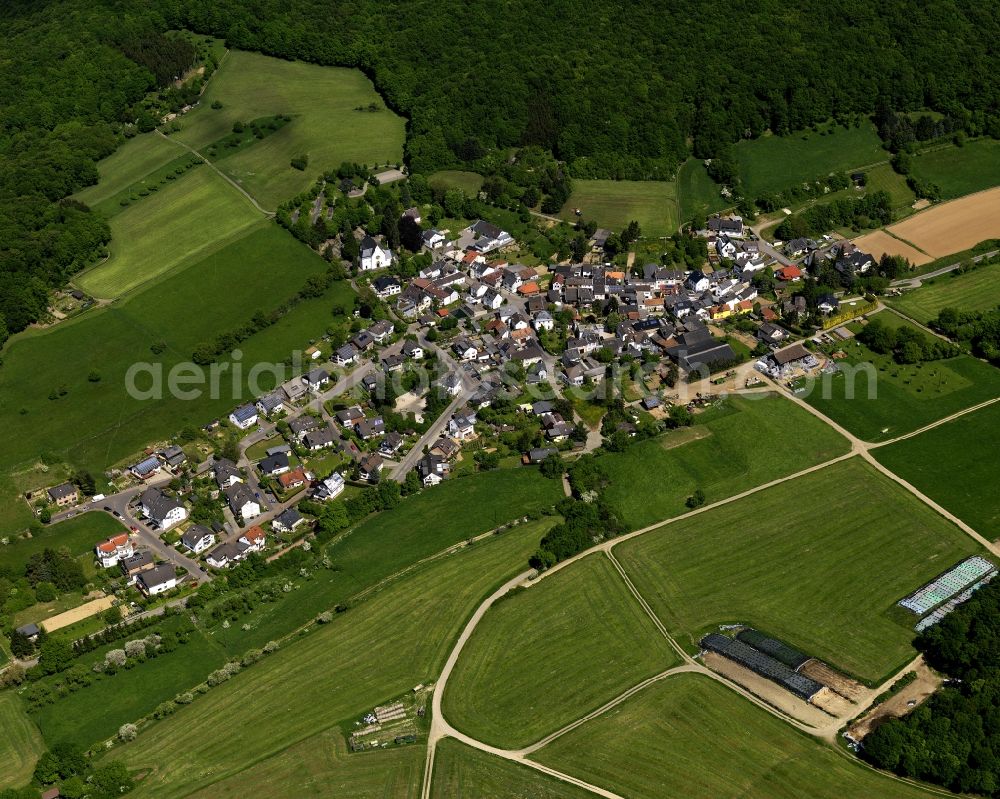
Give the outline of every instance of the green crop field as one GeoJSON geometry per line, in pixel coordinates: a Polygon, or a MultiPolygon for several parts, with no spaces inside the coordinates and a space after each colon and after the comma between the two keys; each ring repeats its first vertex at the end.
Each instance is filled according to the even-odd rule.
{"type": "Polygon", "coordinates": [[[265,795],[268,799],[301,799],[305,785],[310,792],[322,797],[349,797],[353,799],[415,799],[419,796],[424,764],[424,748],[418,745],[399,747],[377,752],[349,753],[342,735],[333,729],[308,738],[249,767],[239,773],[187,795],[187,799],[242,799],[251,794],[265,795]]]}
{"type": "Polygon", "coordinates": [[[77,277],[74,282],[87,292],[98,297],[116,297],[162,275],[222,248],[225,244],[246,234],[251,227],[261,223],[262,217],[249,201],[209,167],[202,165],[192,170],[150,196],[141,198],[110,219],[112,235],[109,259],[77,277]]]}
{"type": "Polygon", "coordinates": [[[1000,466],[995,456],[1000,449],[1000,405],[994,404],[907,439],[872,451],[879,461],[992,541],[1000,537],[1000,497],[993,489],[1000,474],[1000,466]]]}
{"type": "Polygon", "coordinates": [[[577,179],[573,181],[572,194],[558,216],[572,223],[577,219],[575,209],[582,210],[582,219],[594,221],[601,227],[620,232],[632,219],[639,223],[642,235],[658,237],[671,235],[678,229],[679,217],[674,183],[659,181],[637,181],[585,180],[577,179]]]}
{"type": "Polygon", "coordinates": [[[780,191],[793,185],[822,178],[833,172],[844,172],[888,159],[889,155],[884,149],[873,126],[864,123],[861,127],[846,129],[834,126],[824,126],[823,131],[833,130],[827,134],[812,132],[783,136],[765,135],[757,139],[742,141],[733,147],[744,194],[749,197],[780,191]]]}
{"type": "MultiPolygon", "coordinates": [[[[472,610],[505,579],[522,571],[528,554],[537,546],[538,530],[533,526],[516,530],[420,568],[302,639],[286,643],[280,650],[144,732],[133,743],[114,751],[111,756],[124,759],[132,769],[151,769],[133,795],[174,799],[237,775],[250,766],[282,752],[303,739],[342,724],[346,733],[361,714],[437,676],[455,639],[472,610]],[[212,740],[212,746],[191,748],[190,740],[212,740]]],[[[295,773],[293,785],[271,790],[302,789],[295,773]]]]}
{"type": "Polygon", "coordinates": [[[963,147],[948,147],[931,151],[914,157],[912,163],[912,172],[918,178],[936,184],[941,190],[943,199],[951,199],[1000,185],[1000,141],[985,138],[966,142],[963,147]]]}
{"type": "Polygon", "coordinates": [[[680,222],[686,225],[694,216],[707,216],[728,207],[731,203],[720,194],[720,187],[709,176],[703,162],[696,159],[689,159],[679,169],[676,181],[676,191],[679,204],[680,222]]]}
{"type": "Polygon", "coordinates": [[[345,161],[371,165],[401,162],[405,121],[386,108],[367,77],[358,70],[319,66],[302,62],[292,62],[248,52],[232,50],[211,79],[198,107],[176,121],[182,130],[170,136],[199,150],[231,133],[234,122],[281,114],[292,115],[292,121],[275,133],[219,162],[218,166],[270,210],[308,187],[318,174],[336,168],[345,161]],[[291,158],[308,155],[308,169],[300,171],[290,167],[291,158]],[[224,104],[222,109],[210,108],[216,100],[224,104]],[[376,103],[377,111],[366,110],[371,103],[376,103]]]}
{"type": "Polygon", "coordinates": [[[878,682],[913,656],[911,620],[893,615],[894,603],[966,556],[980,551],[976,543],[904,490],[856,457],[620,544],[613,550],[641,593],[669,630],[684,634],[689,645],[719,624],[739,622],[753,625],[864,680],[878,682]]]}
{"type": "Polygon", "coordinates": [[[794,729],[722,685],[698,675],[677,675],[647,688],[614,709],[558,739],[531,757],[539,762],[632,799],[662,799],[669,796],[690,799],[763,799],[873,797],[880,799],[915,799],[935,794],[876,772],[794,729]]]}
{"type": "Polygon", "coordinates": [[[512,749],[529,745],[609,701],[632,686],[679,663],[678,657],[628,590],[618,571],[603,553],[598,553],[499,603],[487,613],[463,651],[444,696],[444,714],[457,729],[490,744],[512,749]]]}
{"type": "MultiPolygon", "coordinates": [[[[136,362],[163,362],[165,375],[177,363],[189,360],[196,346],[247,323],[257,310],[269,311],[294,295],[310,276],[326,270],[324,260],[276,226],[262,223],[261,227],[204,260],[195,263],[126,300],[46,330],[21,335],[6,348],[0,378],[0,426],[18,431],[0,456],[0,469],[34,462],[45,452],[65,459],[99,477],[109,465],[189,425],[202,425],[236,405],[227,372],[218,399],[210,398],[207,385],[201,397],[186,401],[166,396],[161,400],[133,399],[125,390],[125,372],[136,362]],[[160,341],[168,348],[158,357],[149,348],[160,341]],[[92,371],[100,380],[90,380],[92,371]]],[[[335,284],[323,298],[298,305],[280,323],[255,334],[241,344],[244,364],[285,361],[293,349],[304,349],[309,342],[301,337],[306,328],[313,339],[328,328],[332,305],[350,305],[352,293],[347,282],[335,284]]],[[[144,389],[150,385],[149,377],[137,381],[144,389]]],[[[240,383],[245,386],[248,366],[240,383]]]]}
{"type": "MultiPolygon", "coordinates": [[[[537,469],[488,471],[449,481],[433,489],[405,499],[396,508],[376,515],[330,546],[327,553],[337,568],[318,572],[308,580],[296,581],[294,591],[280,601],[258,607],[225,629],[218,627],[213,632],[215,639],[232,653],[238,654],[253,646],[261,646],[269,640],[307,623],[317,615],[414,563],[523,514],[553,503],[562,497],[561,483],[541,477],[537,469]],[[514,503],[509,500],[512,495],[524,499],[514,503]],[[458,504],[464,501],[468,505],[458,510],[458,504]]],[[[553,516],[530,524],[538,541],[554,522],[553,516]]]]}
{"type": "MultiPolygon", "coordinates": [[[[915,430],[958,411],[997,396],[1000,391],[1000,370],[968,355],[943,360],[904,365],[897,364],[891,356],[875,353],[855,340],[842,344],[847,358],[839,362],[841,371],[821,377],[801,395],[805,401],[862,439],[875,442],[889,439],[915,430]]],[[[883,310],[877,317],[892,326],[911,325],[899,316],[883,310]]]]}
{"type": "Polygon", "coordinates": [[[493,756],[448,738],[442,740],[436,748],[431,796],[435,799],[529,799],[592,799],[593,794],[525,766],[493,756]]]}
{"type": "Polygon", "coordinates": [[[81,555],[91,551],[98,542],[123,531],[122,524],[107,514],[97,512],[83,514],[58,523],[44,526],[41,531],[30,538],[22,538],[4,534],[10,540],[6,546],[0,546],[0,566],[8,567],[20,573],[31,556],[47,548],[66,548],[74,555],[81,555]]]}
{"type": "Polygon", "coordinates": [[[0,791],[7,788],[19,787],[28,781],[34,769],[36,760],[46,748],[38,730],[26,713],[22,700],[15,692],[7,691],[0,694],[0,775],[0,791]]]}
{"type": "Polygon", "coordinates": [[[823,422],[779,395],[754,397],[733,397],[727,400],[727,411],[713,419],[690,429],[670,432],[662,436],[635,444],[622,453],[607,453],[598,460],[611,480],[604,497],[619,512],[628,529],[637,529],[684,512],[686,499],[700,487],[709,503],[846,453],[849,449],[848,441],[823,422]]]}
{"type": "Polygon", "coordinates": [[[923,284],[920,288],[906,292],[898,297],[887,300],[891,306],[922,323],[926,323],[935,318],[943,308],[949,307],[967,311],[982,311],[996,309],[1000,304],[1000,265],[989,264],[963,274],[948,273],[923,284]]]}
{"type": "Polygon", "coordinates": [[[468,196],[473,197],[477,195],[484,181],[483,176],[475,172],[456,170],[442,170],[432,174],[428,180],[431,185],[441,185],[448,189],[455,188],[461,189],[468,196]]]}
{"type": "MultiPolygon", "coordinates": [[[[157,705],[202,682],[210,672],[225,663],[226,657],[219,646],[197,630],[186,644],[177,647],[175,651],[149,659],[133,668],[121,671],[113,676],[95,681],[87,687],[59,698],[53,703],[42,707],[31,714],[49,745],[67,740],[84,749],[114,736],[122,724],[134,721],[155,709],[157,705]]],[[[103,650],[84,659],[87,669],[92,662],[103,658],[103,650]]],[[[104,649],[123,646],[121,642],[104,649]]],[[[168,620],[164,626],[168,628],[172,624],[168,620]]],[[[145,630],[136,637],[148,634],[145,630]]]]}
{"type": "Polygon", "coordinates": [[[145,178],[183,154],[175,144],[154,133],[138,135],[122,144],[113,154],[97,163],[99,179],[97,184],[86,188],[77,193],[74,198],[93,207],[105,202],[131,186],[138,184],[145,178]]]}

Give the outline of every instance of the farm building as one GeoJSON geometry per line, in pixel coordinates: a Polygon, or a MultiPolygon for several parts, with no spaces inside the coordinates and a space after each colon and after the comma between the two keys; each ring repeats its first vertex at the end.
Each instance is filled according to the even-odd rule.
{"type": "Polygon", "coordinates": [[[994,564],[978,555],[965,560],[897,603],[917,615],[923,615],[996,570],[994,564]]]}
{"type": "Polygon", "coordinates": [[[796,672],[770,655],[766,654],[743,642],[714,633],[706,636],[700,642],[701,648],[721,655],[780,685],[793,694],[807,701],[823,690],[824,686],[796,672]]]}
{"type": "Polygon", "coordinates": [[[772,657],[796,671],[811,658],[781,641],[768,637],[756,630],[748,628],[739,632],[736,637],[740,641],[772,657]]]}

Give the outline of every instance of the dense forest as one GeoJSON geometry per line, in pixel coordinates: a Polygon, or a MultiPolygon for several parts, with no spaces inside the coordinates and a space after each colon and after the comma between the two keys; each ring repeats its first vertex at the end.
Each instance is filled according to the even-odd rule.
{"type": "MultiPolygon", "coordinates": [[[[350,3],[321,0],[13,0],[5,3],[0,85],[0,339],[24,327],[44,311],[46,293],[99,254],[108,237],[107,227],[86,209],[63,198],[97,179],[93,161],[111,152],[123,134],[153,127],[145,96],[183,71],[193,51],[164,33],[184,28],[225,38],[229,45],[325,64],[359,67],[372,77],[389,105],[409,118],[406,158],[415,172],[475,163],[499,148],[536,144],[565,163],[570,177],[669,178],[689,153],[701,158],[723,154],[732,142],[770,130],[784,134],[825,120],[872,114],[893,144],[934,132],[911,128],[898,113],[926,107],[946,114],[948,130],[1000,135],[1000,87],[994,79],[1000,21],[991,8],[968,0],[914,1],[805,0],[794,5],[772,0],[719,7],[704,0],[622,3],[553,2],[496,4],[477,0],[360,0],[350,3]]],[[[566,185],[557,173],[548,186],[553,206],[566,185]]],[[[500,183],[490,188],[502,198],[509,187],[500,183]]]]}
{"type": "Polygon", "coordinates": [[[928,664],[953,678],[951,682],[905,718],[887,721],[864,739],[864,755],[875,764],[904,776],[935,782],[955,791],[1000,796],[1000,583],[994,582],[975,593],[970,600],[918,636],[915,646],[925,654],[928,664]]]}

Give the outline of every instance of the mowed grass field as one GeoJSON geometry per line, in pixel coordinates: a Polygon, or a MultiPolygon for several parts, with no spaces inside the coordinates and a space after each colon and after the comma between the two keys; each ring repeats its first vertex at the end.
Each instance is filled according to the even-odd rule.
{"type": "Polygon", "coordinates": [[[219,161],[218,166],[270,210],[311,185],[316,175],[335,168],[345,161],[371,165],[401,162],[405,121],[387,109],[362,71],[289,61],[232,49],[209,82],[198,107],[176,121],[182,130],[170,135],[199,150],[231,133],[234,123],[279,114],[292,115],[292,121],[277,132],[242,151],[219,161]],[[290,167],[291,158],[307,154],[309,161],[305,172],[290,167]],[[221,109],[210,108],[216,100],[224,104],[221,109]],[[366,110],[374,102],[379,111],[366,110]]]}
{"type": "Polygon", "coordinates": [[[994,404],[907,439],[874,450],[873,454],[883,464],[960,518],[991,541],[1000,538],[1000,497],[994,489],[1000,479],[1000,464],[995,456],[1000,449],[1000,404],[994,404]]]}
{"type": "Polygon", "coordinates": [[[444,170],[433,173],[427,180],[432,185],[441,185],[448,189],[455,188],[461,189],[467,196],[472,197],[477,195],[484,181],[483,176],[475,172],[458,170],[444,170]]]}
{"type": "Polygon", "coordinates": [[[0,790],[24,786],[30,779],[38,757],[43,753],[46,748],[41,735],[27,714],[21,698],[11,690],[0,693],[0,790]]]}
{"type": "Polygon", "coordinates": [[[187,172],[153,194],[139,199],[109,220],[112,236],[109,259],[79,275],[73,282],[93,296],[108,298],[117,297],[200,257],[204,257],[246,234],[254,225],[262,224],[262,216],[249,201],[209,167],[202,165],[187,172]]]}
{"type": "Polygon", "coordinates": [[[937,317],[943,308],[949,307],[967,311],[982,311],[996,309],[1000,304],[1000,265],[992,264],[979,267],[972,271],[964,274],[949,273],[926,282],[919,288],[887,300],[891,306],[922,323],[926,323],[937,317]]]}
{"type": "Polygon", "coordinates": [[[156,171],[183,154],[182,150],[166,139],[154,133],[138,135],[126,141],[111,155],[97,163],[99,179],[97,184],[86,188],[75,194],[74,198],[92,207],[97,206],[115,196],[127,188],[140,182],[148,175],[156,171]]]}
{"type": "Polygon", "coordinates": [[[443,699],[444,715],[457,729],[489,744],[511,749],[527,746],[606,703],[630,687],[679,663],[679,658],[632,595],[612,563],[603,553],[597,553],[498,603],[483,618],[459,658],[443,699]]]}
{"type": "Polygon", "coordinates": [[[693,158],[686,161],[679,169],[676,180],[676,192],[679,205],[680,223],[687,224],[694,216],[707,216],[728,207],[731,203],[720,195],[720,187],[709,176],[703,162],[693,158]]]}
{"type": "Polygon", "coordinates": [[[881,799],[915,799],[935,794],[873,771],[785,724],[724,686],[698,675],[676,675],[647,688],[612,710],[556,740],[532,756],[537,761],[632,799],[659,799],[679,797],[686,799],[764,799],[874,797],[881,799]]]}
{"type": "Polygon", "coordinates": [[[84,554],[92,550],[98,542],[124,531],[124,525],[103,512],[89,512],[61,522],[44,526],[41,532],[29,538],[11,536],[9,530],[5,530],[3,534],[11,540],[6,546],[0,546],[0,565],[11,568],[15,572],[21,572],[31,556],[47,548],[58,549],[66,548],[74,556],[84,554]]]}
{"type": "Polygon", "coordinates": [[[677,231],[680,222],[674,182],[660,181],[635,181],[589,180],[575,179],[573,183],[572,194],[558,215],[565,220],[573,223],[579,218],[596,222],[598,226],[620,233],[633,219],[639,223],[642,235],[655,237],[668,236],[677,231]],[[576,216],[575,209],[581,209],[581,217],[576,216]]]}
{"type": "Polygon", "coordinates": [[[532,799],[592,799],[593,794],[523,765],[508,761],[465,745],[447,737],[439,742],[436,749],[431,794],[432,799],[532,799]]]}
{"type": "MultiPolygon", "coordinates": [[[[175,399],[164,389],[164,399],[135,399],[126,390],[125,375],[135,362],[163,363],[163,378],[176,363],[189,361],[196,346],[247,323],[257,310],[269,311],[295,295],[310,276],[326,271],[326,261],[273,224],[261,223],[260,227],[221,250],[125,300],[44,331],[32,331],[19,336],[6,347],[0,378],[0,426],[17,431],[0,454],[0,470],[37,460],[45,452],[99,477],[109,465],[190,425],[203,425],[236,405],[230,376],[221,383],[218,400],[210,398],[207,385],[201,397],[189,400],[175,399]],[[150,349],[160,341],[167,349],[158,357],[150,349]],[[90,372],[97,372],[101,380],[90,381],[90,372]]],[[[325,332],[333,305],[350,306],[354,294],[346,282],[335,284],[323,298],[296,306],[279,324],[258,332],[241,344],[244,364],[285,361],[294,349],[308,346],[301,333],[308,328],[313,339],[325,332]]],[[[149,389],[151,381],[143,377],[137,384],[149,389]]],[[[246,387],[247,366],[240,385],[246,387]]]]}
{"type": "Polygon", "coordinates": [[[742,141],[735,145],[734,152],[744,194],[749,197],[779,191],[794,185],[819,179],[833,172],[844,172],[888,159],[889,155],[884,149],[873,126],[866,123],[859,127],[847,129],[835,126],[823,126],[826,136],[821,132],[798,133],[786,136],[765,135],[756,139],[742,141]]]}
{"type": "Polygon", "coordinates": [[[961,147],[946,147],[915,156],[912,162],[912,172],[916,177],[936,184],[941,190],[943,199],[951,199],[1000,185],[1000,141],[986,138],[968,141],[961,147]]]}
{"type": "Polygon", "coordinates": [[[866,193],[871,193],[877,191],[884,191],[889,194],[894,208],[907,208],[912,205],[916,198],[914,193],[907,184],[905,176],[899,174],[888,164],[880,164],[865,171],[866,179],[866,193]]]}
{"type": "Polygon", "coordinates": [[[604,497],[618,512],[629,529],[637,529],[686,512],[685,500],[700,488],[710,503],[846,453],[849,449],[848,441],[823,422],[779,395],[732,397],[727,400],[727,411],[710,421],[635,444],[622,453],[609,453],[600,457],[599,463],[611,480],[604,497]]]}
{"type": "Polygon", "coordinates": [[[755,626],[868,682],[879,682],[913,656],[911,625],[893,618],[894,603],[966,556],[979,552],[978,544],[873,468],[856,457],[620,544],[613,550],[639,590],[669,630],[681,634],[688,645],[696,645],[701,636],[720,624],[740,622],[755,626]]]}
{"type": "MultiPolygon", "coordinates": [[[[820,378],[802,398],[814,407],[862,439],[873,442],[882,441],[913,431],[965,408],[970,407],[1000,394],[1000,370],[967,355],[919,364],[899,365],[889,356],[877,354],[853,339],[842,346],[847,358],[841,361],[842,371],[820,378]]],[[[889,311],[883,311],[876,317],[892,327],[910,324],[889,311]]]]}
{"type": "MultiPolygon", "coordinates": [[[[538,528],[527,526],[424,566],[303,638],[287,644],[278,651],[141,734],[135,742],[115,750],[109,757],[124,759],[130,768],[151,770],[132,795],[170,799],[184,797],[242,773],[247,767],[256,766],[257,779],[267,783],[270,764],[285,774],[288,768],[279,755],[304,739],[342,725],[345,732],[354,728],[353,721],[371,708],[411,690],[416,684],[433,679],[439,672],[461,628],[476,606],[500,583],[523,570],[526,557],[537,547],[538,528]],[[211,746],[191,748],[191,740],[213,741],[211,746]]],[[[275,792],[301,790],[301,782],[293,769],[292,784],[274,788],[275,792]]]]}
{"type": "Polygon", "coordinates": [[[424,748],[418,744],[400,747],[392,747],[384,751],[357,753],[349,753],[344,738],[337,730],[329,730],[297,743],[275,756],[253,765],[241,772],[188,795],[187,799],[244,799],[249,795],[257,795],[274,799],[299,799],[306,792],[325,797],[350,797],[354,799],[416,799],[420,794],[424,762],[424,748]]]}

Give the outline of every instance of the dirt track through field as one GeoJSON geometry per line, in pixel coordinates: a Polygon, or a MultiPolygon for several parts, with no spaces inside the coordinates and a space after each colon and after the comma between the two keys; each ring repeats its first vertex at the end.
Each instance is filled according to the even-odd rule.
{"type": "Polygon", "coordinates": [[[41,622],[40,624],[48,633],[71,625],[77,622],[103,612],[113,606],[114,597],[106,596],[91,601],[41,622]]]}
{"type": "Polygon", "coordinates": [[[935,206],[888,228],[892,234],[913,243],[917,247],[935,258],[966,250],[987,239],[1000,238],[1000,186],[935,206]]]}
{"type": "Polygon", "coordinates": [[[862,236],[852,241],[856,246],[876,259],[880,259],[885,254],[902,256],[913,264],[918,266],[929,263],[933,260],[930,256],[882,230],[880,230],[862,236]]]}

